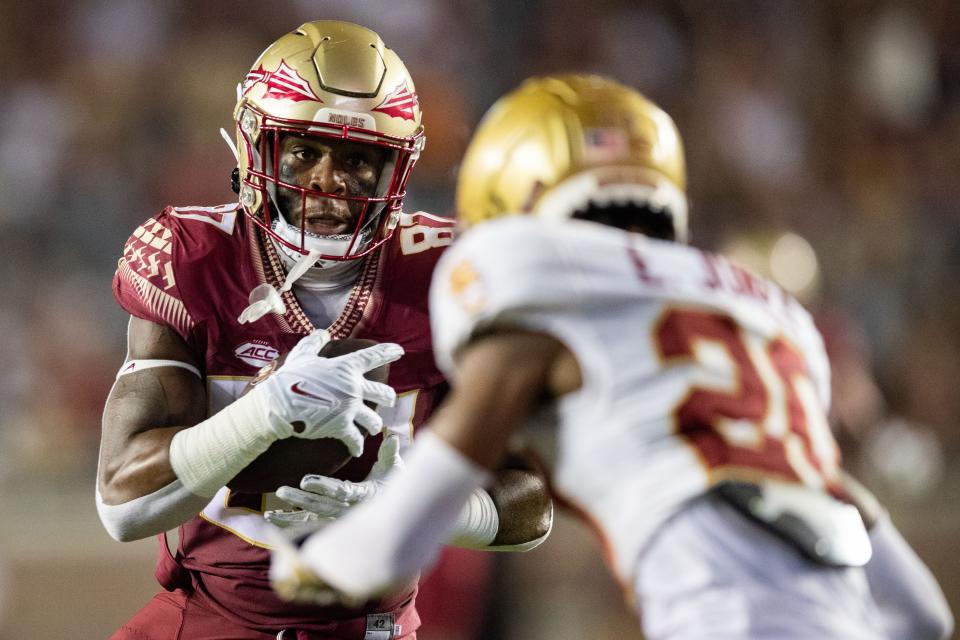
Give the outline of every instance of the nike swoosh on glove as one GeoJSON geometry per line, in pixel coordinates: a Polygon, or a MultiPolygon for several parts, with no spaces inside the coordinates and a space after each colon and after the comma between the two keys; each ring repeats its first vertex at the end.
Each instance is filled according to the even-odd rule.
{"type": "Polygon", "coordinates": [[[317,354],[330,338],[325,331],[316,331],[300,341],[288,355],[282,366],[256,386],[250,393],[259,395],[258,402],[270,416],[270,424],[279,438],[296,437],[309,439],[332,438],[342,441],[353,457],[362,454],[365,435],[361,428],[371,435],[379,433],[383,428],[382,418],[363,401],[369,401],[381,406],[393,406],[397,395],[389,385],[365,379],[364,373],[399,359],[403,354],[402,346],[392,343],[383,343],[333,358],[322,357],[317,354]]]}

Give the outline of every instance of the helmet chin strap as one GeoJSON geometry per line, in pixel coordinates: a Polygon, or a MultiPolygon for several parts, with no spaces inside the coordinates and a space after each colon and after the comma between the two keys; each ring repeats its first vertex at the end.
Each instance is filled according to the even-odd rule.
{"type": "MultiPolygon", "coordinates": [[[[310,252],[304,256],[270,237],[270,241],[276,246],[287,273],[283,284],[279,290],[268,283],[260,284],[249,293],[248,304],[237,319],[242,324],[255,322],[269,313],[283,314],[287,310],[281,295],[292,288],[295,282],[309,272],[322,270],[333,278],[347,271],[355,271],[358,266],[352,261],[320,260],[319,255],[344,255],[349,247],[351,235],[324,237],[312,235],[304,237],[304,245],[310,252]]],[[[272,227],[276,234],[292,242],[299,242],[301,230],[288,223],[281,215],[274,219],[272,227]]],[[[370,231],[366,230],[360,234],[366,237],[361,240],[361,247],[369,241],[370,231]]]]}
{"type": "Polygon", "coordinates": [[[220,128],[219,131],[221,136],[224,140],[232,153],[235,160],[239,161],[239,155],[236,144],[230,136],[225,130],[224,128],[220,128]]]}
{"type": "Polygon", "coordinates": [[[268,283],[264,283],[254,288],[250,293],[248,299],[249,304],[238,317],[238,322],[242,324],[255,322],[269,313],[283,314],[287,310],[282,298],[282,294],[291,289],[294,283],[308,271],[318,259],[319,252],[312,251],[308,254],[303,256],[290,268],[280,289],[278,290],[268,283]]]}

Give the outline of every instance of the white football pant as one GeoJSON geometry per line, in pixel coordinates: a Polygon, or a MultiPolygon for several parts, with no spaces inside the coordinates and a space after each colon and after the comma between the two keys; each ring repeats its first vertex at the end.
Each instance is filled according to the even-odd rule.
{"type": "Polygon", "coordinates": [[[766,531],[714,495],[708,494],[696,499],[662,526],[639,560],[634,586],[647,640],[878,640],[886,638],[879,624],[880,617],[862,568],[830,568],[807,560],[792,546],[766,531]]]}

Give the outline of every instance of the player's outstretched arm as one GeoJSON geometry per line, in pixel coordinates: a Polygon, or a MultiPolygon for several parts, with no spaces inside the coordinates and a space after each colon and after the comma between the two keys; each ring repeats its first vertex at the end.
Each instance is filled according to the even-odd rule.
{"type": "MultiPolygon", "coordinates": [[[[532,549],[544,540],[552,527],[553,508],[544,477],[516,459],[504,464],[508,440],[543,403],[576,390],[581,386],[580,369],[572,353],[552,336],[517,330],[489,334],[473,341],[464,349],[457,363],[459,383],[430,425],[434,432],[459,453],[495,474],[488,487],[498,521],[494,539],[485,547],[489,550],[512,551],[532,549]]],[[[457,518],[451,542],[465,547],[461,542],[465,516],[478,503],[475,491],[457,518]]]]}
{"type": "Polygon", "coordinates": [[[272,376],[216,414],[204,419],[206,400],[199,374],[187,344],[170,329],[151,322],[132,318],[129,333],[128,359],[153,362],[160,360],[187,365],[195,371],[176,365],[150,367],[134,374],[120,376],[105,408],[97,498],[98,511],[109,533],[119,540],[137,539],[163,531],[194,516],[218,490],[277,440],[289,437],[336,438],[345,444],[354,456],[362,453],[363,430],[376,434],[382,427],[381,417],[363,404],[364,399],[391,406],[396,396],[390,387],[364,379],[364,373],[402,356],[400,346],[386,343],[334,358],[323,358],[317,354],[329,338],[319,331],[302,339],[272,376]]]}
{"type": "MultiPolygon", "coordinates": [[[[553,518],[553,504],[548,492],[545,478],[518,456],[496,471],[494,481],[488,489],[477,487],[461,510],[447,544],[463,548],[492,551],[527,551],[539,545],[550,534],[553,518]]],[[[282,528],[307,524],[326,525],[343,516],[351,509],[372,499],[384,489],[388,475],[403,468],[399,450],[399,439],[394,436],[384,439],[378,454],[378,460],[365,480],[357,482],[319,475],[305,475],[298,487],[282,486],[277,489],[277,496],[296,509],[267,511],[264,518],[282,528]]]]}
{"type": "Polygon", "coordinates": [[[275,587],[283,598],[329,599],[334,592],[350,602],[375,596],[430,564],[453,531],[464,505],[480,486],[489,486],[494,479],[490,470],[500,466],[510,436],[544,400],[579,388],[579,370],[568,351],[557,341],[542,334],[516,333],[489,335],[470,345],[460,357],[456,385],[444,404],[412,446],[405,469],[390,481],[379,495],[305,541],[299,554],[275,554],[271,575],[275,587]],[[386,530],[377,523],[391,522],[386,530]]]}

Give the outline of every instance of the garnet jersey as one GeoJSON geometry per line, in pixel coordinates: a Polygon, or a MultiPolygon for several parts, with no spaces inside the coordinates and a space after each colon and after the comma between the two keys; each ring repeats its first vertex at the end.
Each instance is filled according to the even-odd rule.
{"type": "Polygon", "coordinates": [[[444,256],[435,272],[431,298],[431,317],[437,360],[455,385],[454,356],[471,337],[492,327],[520,327],[552,334],[573,352],[582,371],[582,389],[559,400],[554,483],[560,497],[572,502],[604,535],[618,575],[629,576],[646,541],[658,526],[687,501],[723,479],[755,480],[767,476],[834,492],[840,456],[825,419],[829,402],[829,367],[820,337],[808,313],[780,287],[712,254],[583,221],[552,224],[519,216],[490,222],[466,234],[444,256]]]}
{"type": "MultiPolygon", "coordinates": [[[[189,344],[203,368],[210,416],[234,400],[263,365],[285,353],[314,328],[290,291],[283,295],[287,310],[283,315],[271,314],[247,325],[236,320],[247,305],[249,291],[266,281],[279,289],[285,276],[275,248],[234,204],[215,207],[168,208],[136,229],[126,245],[112,285],[118,302],[131,315],[171,327],[189,344]]],[[[377,611],[406,611],[406,631],[416,624],[412,604],[415,585],[361,611],[283,603],[272,592],[267,575],[269,564],[268,530],[274,526],[261,518],[265,508],[289,508],[272,495],[233,494],[224,487],[198,516],[181,526],[176,563],[162,553],[157,573],[165,587],[189,578],[194,589],[208,599],[212,607],[239,623],[268,630],[281,626],[334,633],[339,637],[363,637],[364,614],[377,611]]],[[[389,382],[399,396],[394,408],[381,408],[385,429],[400,434],[405,445],[436,404],[446,385],[434,364],[427,314],[427,291],[432,270],[443,248],[453,240],[452,222],[424,214],[403,214],[394,238],[366,259],[344,310],[329,329],[332,338],[362,338],[402,344],[406,354],[390,366],[389,382]]],[[[336,477],[361,481],[376,458],[380,438],[367,440],[364,455],[348,464],[336,477]]]]}

